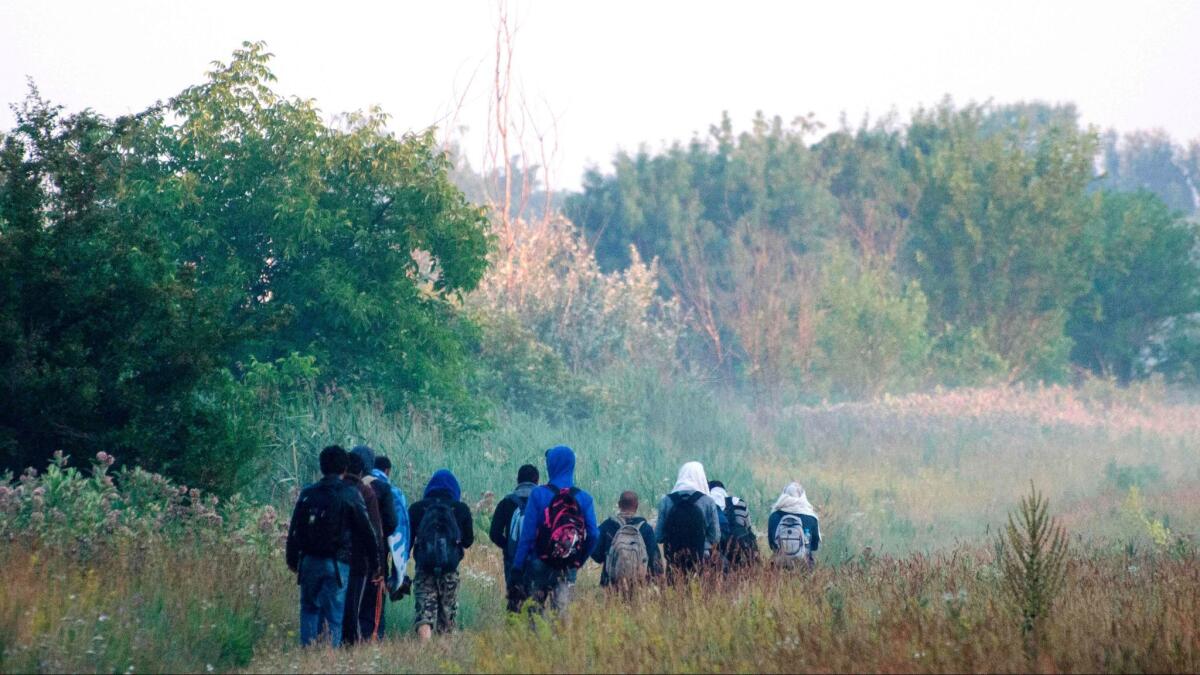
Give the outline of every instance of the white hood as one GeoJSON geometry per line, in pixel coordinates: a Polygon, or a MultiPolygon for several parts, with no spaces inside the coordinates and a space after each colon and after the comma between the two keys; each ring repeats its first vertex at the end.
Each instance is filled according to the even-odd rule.
{"type": "Polygon", "coordinates": [[[690,491],[695,491],[705,495],[709,495],[708,481],[702,464],[696,461],[692,461],[684,464],[679,470],[676,483],[671,492],[690,491]]]}
{"type": "Polygon", "coordinates": [[[807,498],[804,488],[798,482],[791,482],[784,490],[773,506],[771,510],[800,515],[808,515],[817,519],[815,510],[807,498]]]}

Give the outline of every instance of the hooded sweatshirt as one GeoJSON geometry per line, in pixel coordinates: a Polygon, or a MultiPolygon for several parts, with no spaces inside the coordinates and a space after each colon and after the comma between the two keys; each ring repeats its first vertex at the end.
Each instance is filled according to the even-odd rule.
{"type": "Polygon", "coordinates": [[[776,538],[776,533],[779,523],[785,514],[791,514],[799,516],[804,527],[808,531],[811,551],[817,550],[820,542],[819,520],[814,508],[808,500],[804,489],[798,482],[791,482],[784,490],[773,506],[768,522],[768,542],[772,550],[777,549],[776,538]]]}
{"type": "Polygon", "coordinates": [[[363,480],[375,493],[378,506],[383,536],[385,540],[394,533],[398,525],[397,507],[386,477],[380,482],[375,475],[374,470],[375,453],[369,446],[359,445],[352,448],[351,453],[361,458],[365,468],[363,480]]]}
{"type": "MultiPolygon", "coordinates": [[[[688,493],[697,492],[702,495],[695,503],[701,510],[706,524],[705,533],[705,552],[720,544],[720,518],[717,505],[709,495],[708,481],[701,462],[692,461],[684,464],[680,469],[672,493],[688,493]]],[[[665,528],[668,516],[675,504],[668,494],[659,503],[657,523],[655,530],[658,542],[663,543],[666,538],[665,528]]]]}
{"type": "Polygon", "coordinates": [[[413,504],[409,509],[409,519],[411,526],[412,537],[408,545],[410,552],[416,540],[420,535],[421,520],[432,502],[437,501],[451,502],[456,522],[460,531],[461,538],[459,544],[463,550],[473,545],[474,538],[472,518],[469,507],[461,501],[461,489],[455,476],[448,469],[440,469],[433,474],[425,489],[423,499],[413,504]]]}
{"type": "MultiPolygon", "coordinates": [[[[525,511],[525,519],[522,525],[521,535],[512,565],[513,570],[523,570],[527,561],[535,556],[534,549],[537,529],[542,517],[557,491],[547,486],[539,486],[531,491],[525,511]]],[[[575,467],[575,455],[572,449],[566,446],[556,446],[545,453],[550,484],[559,489],[575,487],[574,471],[575,467]]],[[[585,491],[579,490],[575,495],[584,517],[586,532],[586,554],[590,556],[598,542],[599,534],[592,496],[585,491]]]]}

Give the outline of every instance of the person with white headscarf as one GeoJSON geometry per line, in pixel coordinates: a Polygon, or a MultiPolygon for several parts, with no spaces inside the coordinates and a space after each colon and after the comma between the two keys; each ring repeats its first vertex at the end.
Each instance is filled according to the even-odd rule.
{"type": "Polygon", "coordinates": [[[664,546],[664,555],[671,569],[678,572],[688,572],[694,570],[717,550],[720,540],[720,529],[718,507],[709,495],[708,481],[703,466],[700,462],[692,461],[684,464],[680,469],[673,490],[659,503],[657,524],[655,530],[656,540],[664,546]]]}
{"type": "Polygon", "coordinates": [[[768,522],[768,542],[777,562],[789,566],[797,562],[805,562],[810,568],[814,563],[813,554],[819,547],[820,542],[819,519],[814,508],[807,498],[804,488],[797,482],[791,482],[785,488],[773,506],[768,522]]]}

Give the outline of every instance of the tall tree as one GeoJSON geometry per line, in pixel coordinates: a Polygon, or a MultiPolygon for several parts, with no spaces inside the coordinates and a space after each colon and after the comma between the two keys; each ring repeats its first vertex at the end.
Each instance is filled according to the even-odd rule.
{"type": "Polygon", "coordinates": [[[7,469],[41,466],[54,450],[81,457],[106,449],[125,461],[142,463],[210,487],[229,488],[249,467],[256,441],[242,423],[237,395],[222,368],[230,339],[219,308],[197,289],[196,268],[176,262],[163,220],[137,206],[156,197],[145,186],[152,185],[158,172],[157,157],[140,151],[152,145],[158,112],[110,121],[89,112],[67,116],[34,93],[17,112],[17,127],[3,139],[0,154],[0,400],[0,458],[7,469]]]}
{"type": "Polygon", "coordinates": [[[167,168],[155,189],[174,198],[167,205],[181,258],[196,267],[204,287],[222,297],[229,323],[247,336],[232,347],[230,358],[270,360],[296,352],[314,356],[326,379],[378,387],[396,403],[412,400],[469,411],[473,403],[464,388],[466,363],[461,326],[452,301],[461,293],[475,287],[485,269],[489,240],[484,209],[470,204],[448,178],[452,165],[431,131],[399,137],[386,130],[387,117],[378,110],[341,117],[339,129],[324,123],[313,101],[278,96],[270,88],[269,56],[261,43],[245,44],[228,64],[218,64],[207,80],[172,99],[169,108],[177,120],[167,131],[163,148],[167,168]]]}
{"type": "Polygon", "coordinates": [[[1103,174],[1097,184],[1104,189],[1128,192],[1146,190],[1158,196],[1170,209],[1186,215],[1194,213],[1197,207],[1195,190],[1200,176],[1189,170],[1186,151],[1176,145],[1163,130],[1131,132],[1119,137],[1114,131],[1107,132],[1103,139],[1103,174]]]}
{"type": "Polygon", "coordinates": [[[935,333],[976,332],[991,352],[1008,364],[1010,377],[1057,375],[1066,363],[1069,345],[1062,331],[1070,306],[1087,289],[1093,255],[1088,239],[1096,201],[1084,192],[1091,178],[1097,142],[1094,134],[1080,129],[1070,117],[991,125],[990,107],[974,105],[958,109],[947,103],[916,113],[908,132],[911,165],[922,190],[911,227],[908,260],[929,300],[931,328],[935,333]]]}
{"type": "Polygon", "coordinates": [[[1101,258],[1091,281],[1091,290],[1075,303],[1067,327],[1069,336],[1074,340],[1072,360],[1093,371],[1127,381],[1143,373],[1148,365],[1143,359],[1143,352],[1150,348],[1152,339],[1164,332],[1169,323],[1200,311],[1200,272],[1195,257],[1200,251],[1200,239],[1195,226],[1175,217],[1167,205],[1147,190],[1131,193],[1104,192],[1101,206],[1099,239],[1101,258]]]}

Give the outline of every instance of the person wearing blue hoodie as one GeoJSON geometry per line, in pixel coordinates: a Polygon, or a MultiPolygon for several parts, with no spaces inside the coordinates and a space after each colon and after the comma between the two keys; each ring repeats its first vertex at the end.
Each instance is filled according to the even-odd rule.
{"type": "Polygon", "coordinates": [[[454,630],[458,604],[457,594],[459,583],[458,567],[466,549],[473,545],[474,537],[471,512],[468,506],[461,501],[461,489],[455,476],[448,469],[440,469],[433,474],[425,489],[423,498],[409,507],[409,519],[413,536],[410,545],[411,556],[415,563],[416,571],[413,588],[415,602],[414,625],[420,638],[426,640],[430,639],[435,629],[439,633],[446,633],[454,630]]]}
{"type": "Polygon", "coordinates": [[[524,590],[542,610],[548,601],[552,609],[561,613],[565,611],[570,601],[570,589],[577,569],[592,553],[599,540],[599,534],[592,496],[576,486],[574,473],[576,460],[573,450],[566,446],[557,446],[545,452],[549,483],[531,490],[524,513],[524,520],[512,565],[514,577],[523,579],[524,590]],[[553,552],[544,548],[554,543],[551,531],[546,522],[550,507],[560,494],[571,496],[582,518],[584,527],[583,540],[575,543],[578,550],[567,565],[554,564],[553,552]]]}

